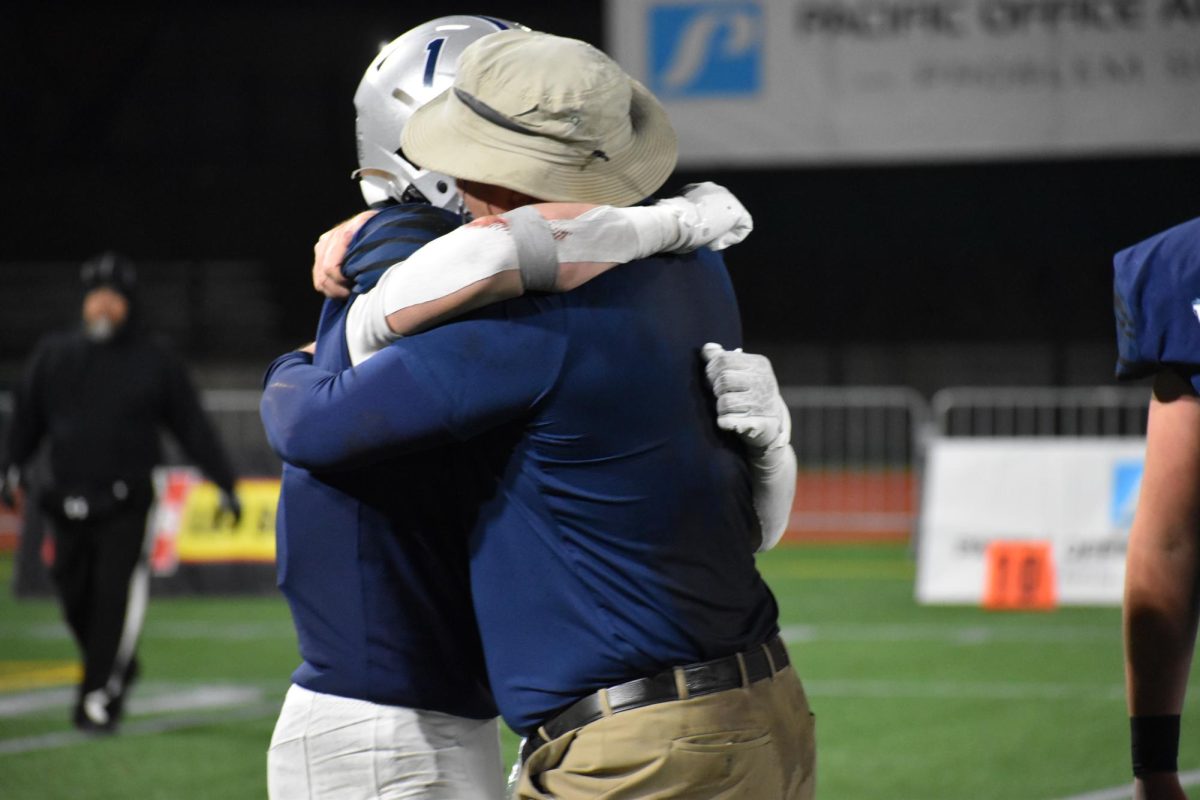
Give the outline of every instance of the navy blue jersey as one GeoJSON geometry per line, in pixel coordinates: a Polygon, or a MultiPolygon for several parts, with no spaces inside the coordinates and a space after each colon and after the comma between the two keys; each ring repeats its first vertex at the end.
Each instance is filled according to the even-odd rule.
{"type": "MultiPolygon", "coordinates": [[[[471,501],[477,471],[453,445],[410,458],[390,459],[367,468],[320,474],[285,464],[277,524],[278,582],[291,607],[303,662],[293,675],[294,682],[316,692],[478,718],[495,716],[470,599],[465,545],[478,501],[471,501]]],[[[420,245],[456,227],[458,218],[428,206],[389,206],[365,225],[350,246],[344,271],[362,286],[373,284],[383,269],[408,257],[420,245]]],[[[326,301],[319,324],[316,363],[330,372],[350,368],[344,333],[347,302],[326,301]]],[[[269,397],[261,408],[268,431],[275,420],[269,397]]]]}
{"type": "Polygon", "coordinates": [[[279,409],[277,434],[313,465],[366,462],[398,448],[419,449],[450,441],[469,442],[497,482],[496,493],[483,504],[471,541],[471,580],[493,689],[508,725],[526,733],[559,708],[594,690],[680,664],[723,656],[762,643],[777,630],[777,606],[752,561],[757,531],[747,470],[736,444],[715,425],[714,401],[704,382],[699,350],[708,340],[739,347],[741,322],[720,256],[703,250],[690,256],[653,258],[618,268],[567,294],[524,296],[389,346],[356,370],[334,374],[312,367],[303,353],[284,356],[273,365],[266,395],[279,409]],[[304,419],[330,420],[322,435],[311,436],[304,419]]]}
{"type": "Polygon", "coordinates": [[[1164,368],[1173,369],[1190,378],[1195,387],[1200,391],[1200,217],[1162,232],[1118,253],[1114,258],[1114,298],[1119,356],[1116,370],[1117,378],[1130,379],[1151,375],[1164,368]]]}

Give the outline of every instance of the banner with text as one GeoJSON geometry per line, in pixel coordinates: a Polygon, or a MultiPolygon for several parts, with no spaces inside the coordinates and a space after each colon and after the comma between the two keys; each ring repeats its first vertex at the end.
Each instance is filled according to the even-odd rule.
{"type": "Polygon", "coordinates": [[[981,604],[988,581],[987,560],[990,544],[1025,541],[1048,543],[1059,604],[1111,605],[1121,601],[1127,538],[1140,487],[1145,443],[1143,439],[952,439],[934,439],[928,453],[918,538],[917,600],[924,603],[981,604]]]}
{"type": "Polygon", "coordinates": [[[236,492],[242,505],[242,517],[236,522],[221,509],[218,488],[204,479],[198,470],[188,467],[162,467],[155,470],[154,477],[157,499],[148,521],[152,538],[151,565],[155,576],[172,576],[182,564],[249,563],[275,564],[275,514],[280,492],[280,480],[272,478],[244,479],[237,481],[236,492]]]}
{"type": "Polygon", "coordinates": [[[1200,0],[608,0],[608,51],[663,101],[679,134],[681,162],[686,165],[927,160],[1185,152],[1200,149],[1200,0]]]}

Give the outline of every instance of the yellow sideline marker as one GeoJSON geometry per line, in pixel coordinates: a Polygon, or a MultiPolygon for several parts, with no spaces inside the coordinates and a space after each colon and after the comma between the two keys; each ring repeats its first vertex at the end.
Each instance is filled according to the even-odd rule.
{"type": "Polygon", "coordinates": [[[0,661],[0,692],[78,684],[82,676],[82,667],[78,662],[70,661],[0,661]]]}

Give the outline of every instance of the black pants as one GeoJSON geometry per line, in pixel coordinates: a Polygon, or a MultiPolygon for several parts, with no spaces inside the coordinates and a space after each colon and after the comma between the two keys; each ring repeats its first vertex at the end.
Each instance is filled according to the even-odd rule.
{"type": "Polygon", "coordinates": [[[148,595],[149,571],[145,548],[147,515],[150,507],[150,492],[135,491],[134,496],[117,511],[101,520],[54,519],[55,558],[51,572],[66,619],[83,656],[84,671],[79,698],[102,688],[115,701],[119,713],[121,696],[136,662],[136,648],[148,595]]]}

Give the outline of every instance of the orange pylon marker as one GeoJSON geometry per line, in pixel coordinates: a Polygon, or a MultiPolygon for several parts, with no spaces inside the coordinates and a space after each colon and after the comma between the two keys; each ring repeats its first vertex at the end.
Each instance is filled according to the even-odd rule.
{"type": "Polygon", "coordinates": [[[1057,607],[1057,589],[1051,544],[1045,541],[994,541],[989,544],[985,552],[985,585],[982,604],[984,608],[992,610],[1051,610],[1057,607]]]}

